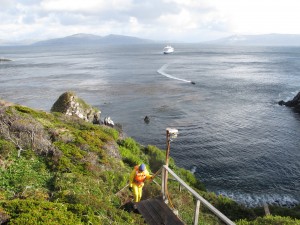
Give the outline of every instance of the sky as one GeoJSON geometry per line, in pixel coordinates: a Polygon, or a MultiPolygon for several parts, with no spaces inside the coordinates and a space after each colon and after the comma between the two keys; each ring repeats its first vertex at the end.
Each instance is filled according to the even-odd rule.
{"type": "Polygon", "coordinates": [[[112,34],[125,35],[155,40],[162,40],[186,42],[199,42],[213,40],[231,35],[280,33],[291,34],[300,34],[300,0],[294,0],[83,0],[0,0],[0,40],[20,41],[25,40],[43,40],[68,36],[79,33],[84,33],[102,36],[112,34]]]}

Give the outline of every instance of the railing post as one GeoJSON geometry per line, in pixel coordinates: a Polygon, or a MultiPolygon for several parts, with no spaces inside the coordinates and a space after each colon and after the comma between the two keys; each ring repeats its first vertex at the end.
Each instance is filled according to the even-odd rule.
{"type": "Polygon", "coordinates": [[[165,189],[165,171],[166,171],[164,167],[162,167],[162,186],[161,190],[163,198],[164,201],[166,196],[165,189]]]}
{"type": "Polygon", "coordinates": [[[163,199],[166,204],[168,204],[168,172],[165,168],[164,170],[163,181],[164,182],[163,191],[163,199]]]}
{"type": "Polygon", "coordinates": [[[200,204],[200,200],[197,199],[195,210],[194,219],[194,225],[198,225],[199,216],[200,204]]]}
{"type": "MultiPolygon", "coordinates": [[[[168,127],[166,130],[166,143],[167,147],[166,152],[166,160],[165,164],[168,168],[169,164],[169,160],[170,144],[170,135],[168,127]]],[[[165,168],[164,179],[165,180],[164,183],[165,184],[164,187],[165,199],[163,200],[167,200],[167,196],[166,196],[168,193],[168,172],[165,168]]]]}

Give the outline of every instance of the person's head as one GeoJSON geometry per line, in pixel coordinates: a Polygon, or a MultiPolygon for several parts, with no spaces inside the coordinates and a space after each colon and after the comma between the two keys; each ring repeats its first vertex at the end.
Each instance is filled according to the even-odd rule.
{"type": "Polygon", "coordinates": [[[141,164],[139,167],[139,171],[141,172],[145,171],[146,167],[145,164],[141,164]]]}

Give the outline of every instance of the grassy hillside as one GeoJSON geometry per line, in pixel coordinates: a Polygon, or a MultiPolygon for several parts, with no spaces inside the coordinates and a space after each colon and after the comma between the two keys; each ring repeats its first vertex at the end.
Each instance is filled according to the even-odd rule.
{"type": "MultiPolygon", "coordinates": [[[[70,117],[57,113],[49,113],[28,108],[23,106],[8,104],[2,101],[0,105],[0,224],[145,224],[140,215],[124,209],[123,204],[130,200],[131,194],[127,188],[118,193],[128,182],[129,175],[134,165],[142,162],[149,165],[149,170],[155,173],[164,163],[165,152],[153,146],[143,147],[131,138],[120,139],[118,131],[110,127],[88,123],[74,117],[70,117]]],[[[169,165],[176,173],[229,218],[240,224],[300,224],[300,221],[293,218],[300,218],[299,208],[293,209],[273,209],[277,216],[263,217],[263,208],[249,209],[241,206],[227,198],[206,192],[204,186],[188,171],[177,167],[172,158],[169,165]]],[[[179,210],[179,216],[189,224],[193,223],[194,199],[184,191],[178,191],[178,183],[170,181],[169,188],[172,205],[179,210]]],[[[201,224],[222,224],[206,208],[201,208],[201,224]]],[[[160,186],[154,183],[149,183],[145,185],[144,198],[158,196],[160,192],[160,186]]],[[[158,175],[155,180],[160,184],[160,179],[158,175]]]]}

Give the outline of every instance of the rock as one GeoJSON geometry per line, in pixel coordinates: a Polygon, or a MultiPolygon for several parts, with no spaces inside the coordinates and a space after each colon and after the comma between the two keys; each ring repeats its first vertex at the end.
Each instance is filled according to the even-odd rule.
{"type": "Polygon", "coordinates": [[[4,107],[13,106],[14,104],[15,103],[8,102],[4,100],[0,99],[0,106],[4,107]]]}
{"type": "Polygon", "coordinates": [[[279,105],[283,105],[285,106],[294,108],[297,112],[300,112],[300,92],[291,100],[286,102],[282,100],[278,102],[279,105]]]}
{"type": "Polygon", "coordinates": [[[105,117],[104,122],[105,125],[112,127],[114,127],[114,123],[111,119],[110,117],[105,117]]]}
{"type": "Polygon", "coordinates": [[[96,124],[100,124],[100,117],[101,111],[98,109],[89,105],[83,100],[77,97],[75,93],[71,92],[64,92],[53,105],[51,109],[51,112],[58,112],[71,116],[76,116],[86,121],[96,124]]]}
{"type": "Polygon", "coordinates": [[[144,122],[148,124],[150,122],[150,118],[147,116],[145,116],[144,121],[144,122]]]}

